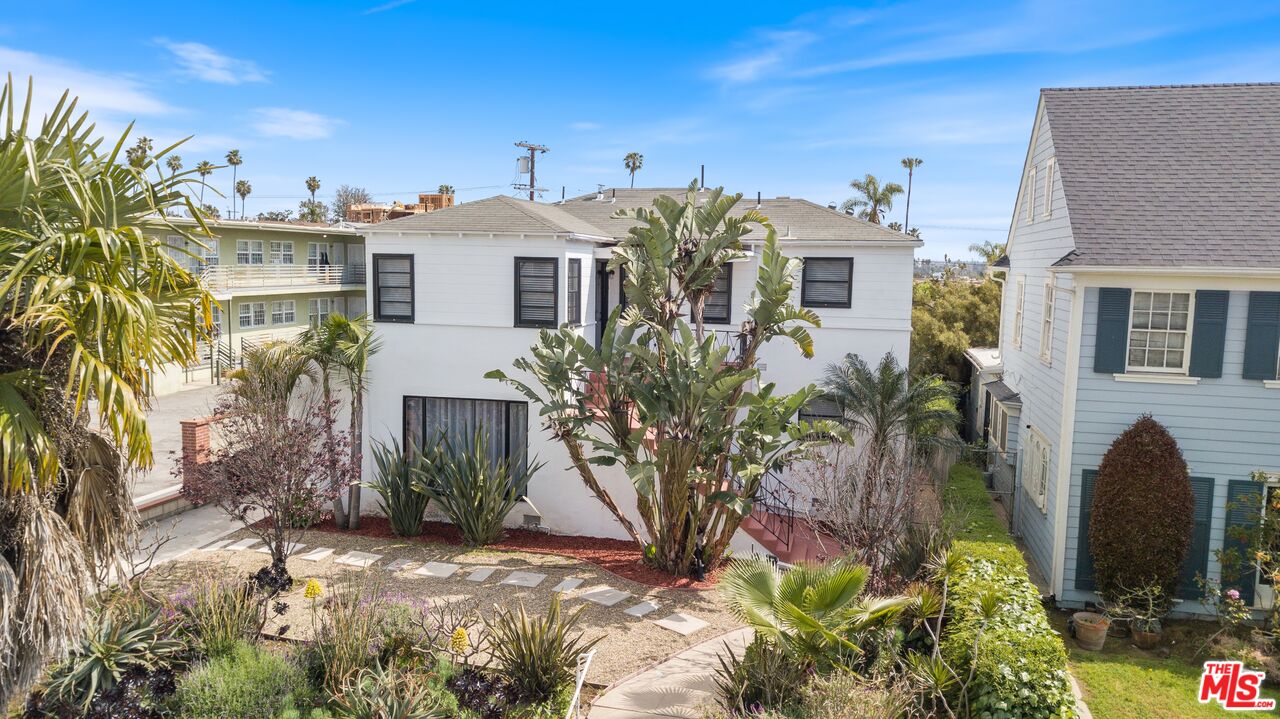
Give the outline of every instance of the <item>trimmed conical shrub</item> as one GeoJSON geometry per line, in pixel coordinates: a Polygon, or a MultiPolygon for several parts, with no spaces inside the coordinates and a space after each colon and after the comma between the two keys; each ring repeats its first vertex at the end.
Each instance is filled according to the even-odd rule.
{"type": "Polygon", "coordinates": [[[1165,427],[1148,415],[1143,415],[1114,441],[1101,462],[1096,479],[1089,528],[1089,546],[1094,562],[1095,581],[1099,592],[1106,598],[1122,590],[1158,585],[1171,597],[1176,591],[1182,564],[1189,548],[1194,524],[1194,499],[1186,463],[1176,441],[1165,427]]]}

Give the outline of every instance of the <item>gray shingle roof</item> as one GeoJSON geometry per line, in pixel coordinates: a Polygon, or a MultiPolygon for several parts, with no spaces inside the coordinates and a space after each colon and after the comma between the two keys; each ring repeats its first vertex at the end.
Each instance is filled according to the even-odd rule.
{"type": "MultiPolygon", "coordinates": [[[[916,242],[915,238],[799,198],[762,198],[759,209],[772,222],[780,237],[810,240],[900,241],[907,245],[916,242]]],[[[652,207],[653,198],[663,194],[681,199],[688,188],[618,188],[604,190],[604,199],[598,201],[596,192],[568,199],[556,206],[600,228],[612,237],[623,238],[633,223],[629,220],[612,218],[613,213],[623,208],[652,207]]],[[[756,206],[755,198],[744,196],[735,209],[747,210],[756,206]]],[[[753,232],[748,238],[763,238],[762,232],[753,232]]]]}
{"type": "Polygon", "coordinates": [[[373,225],[375,229],[433,232],[512,233],[543,234],[547,233],[588,235],[598,237],[609,237],[607,233],[584,220],[553,205],[503,196],[493,197],[460,204],[432,212],[407,216],[373,225]]]}
{"type": "Polygon", "coordinates": [[[1280,267],[1280,83],[1146,87],[1047,89],[1042,92],[1076,249],[1058,262],[1058,266],[1249,267],[1280,267]]]}

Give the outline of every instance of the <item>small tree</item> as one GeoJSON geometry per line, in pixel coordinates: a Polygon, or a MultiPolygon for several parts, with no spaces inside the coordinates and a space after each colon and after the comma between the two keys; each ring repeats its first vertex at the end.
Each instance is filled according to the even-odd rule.
{"type": "Polygon", "coordinates": [[[1105,597],[1155,584],[1171,597],[1176,590],[1182,565],[1190,544],[1194,521],[1194,500],[1187,467],[1176,441],[1162,425],[1148,414],[1142,416],[1116,439],[1102,459],[1095,482],[1089,530],[1089,548],[1093,556],[1095,580],[1100,593],[1105,597]]]}

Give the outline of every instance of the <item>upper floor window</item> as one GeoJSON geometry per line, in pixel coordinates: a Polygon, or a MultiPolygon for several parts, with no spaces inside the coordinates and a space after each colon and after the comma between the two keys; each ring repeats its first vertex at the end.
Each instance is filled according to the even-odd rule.
{"type": "Polygon", "coordinates": [[[237,264],[248,265],[259,265],[264,264],[264,243],[260,240],[237,240],[237,264]]]}
{"type": "Polygon", "coordinates": [[[1135,290],[1132,294],[1132,305],[1130,319],[1127,370],[1178,373],[1186,373],[1188,368],[1190,341],[1190,318],[1192,314],[1193,297],[1191,292],[1135,290]]]}
{"type": "Polygon", "coordinates": [[[1043,214],[1046,219],[1052,217],[1054,184],[1055,182],[1054,171],[1056,160],[1053,156],[1046,161],[1046,167],[1045,180],[1046,184],[1043,207],[1043,214]]]}
{"type": "Polygon", "coordinates": [[[824,421],[840,422],[844,418],[836,401],[828,397],[816,397],[798,411],[798,416],[800,420],[809,422],[824,421]]]}
{"type": "Polygon", "coordinates": [[[1022,330],[1024,310],[1025,294],[1025,276],[1021,275],[1017,277],[1015,292],[1015,302],[1012,335],[1012,343],[1015,348],[1021,348],[1022,330]]]}
{"type": "Polygon", "coordinates": [[[853,264],[853,258],[805,258],[802,276],[801,304],[806,307],[829,308],[850,308],[853,264]]]}
{"type": "Polygon", "coordinates": [[[1051,363],[1056,289],[1051,278],[1045,281],[1043,297],[1041,334],[1039,352],[1040,359],[1046,363],[1051,363]]]}
{"type": "Polygon", "coordinates": [[[1024,204],[1025,220],[1028,224],[1034,220],[1036,183],[1037,168],[1033,165],[1029,169],[1026,181],[1024,204]]]}
{"type": "Polygon", "coordinates": [[[329,247],[328,243],[308,242],[307,265],[310,267],[318,267],[330,264],[329,251],[329,247]]]}
{"type": "Polygon", "coordinates": [[[206,239],[202,240],[200,249],[201,261],[204,265],[219,265],[219,251],[216,239],[206,239]]]}
{"type": "Polygon", "coordinates": [[[570,324],[576,325],[582,323],[582,284],[581,259],[577,258],[568,259],[567,274],[567,316],[566,321],[570,324]]]}
{"type": "Polygon", "coordinates": [[[294,243],[291,241],[270,241],[270,264],[294,264],[294,243]]]}
{"type": "Polygon", "coordinates": [[[372,256],[374,272],[373,287],[374,319],[379,321],[398,322],[414,322],[414,293],[413,256],[406,254],[389,255],[376,254],[372,256]]]}
{"type": "Polygon", "coordinates": [[[515,258],[515,323],[516,327],[547,327],[554,328],[557,324],[558,284],[558,272],[559,260],[555,258],[515,258]]]}
{"type": "Polygon", "coordinates": [[[711,291],[707,296],[704,302],[703,317],[704,322],[716,324],[731,324],[732,269],[731,265],[723,265],[718,273],[711,291]]]}

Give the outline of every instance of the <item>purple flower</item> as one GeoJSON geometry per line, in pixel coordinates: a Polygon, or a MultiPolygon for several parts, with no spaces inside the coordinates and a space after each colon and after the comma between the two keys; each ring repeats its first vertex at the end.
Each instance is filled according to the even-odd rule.
{"type": "Polygon", "coordinates": [[[1240,599],[1240,594],[1238,590],[1234,589],[1229,589],[1226,593],[1227,598],[1231,600],[1236,601],[1240,599]]]}

